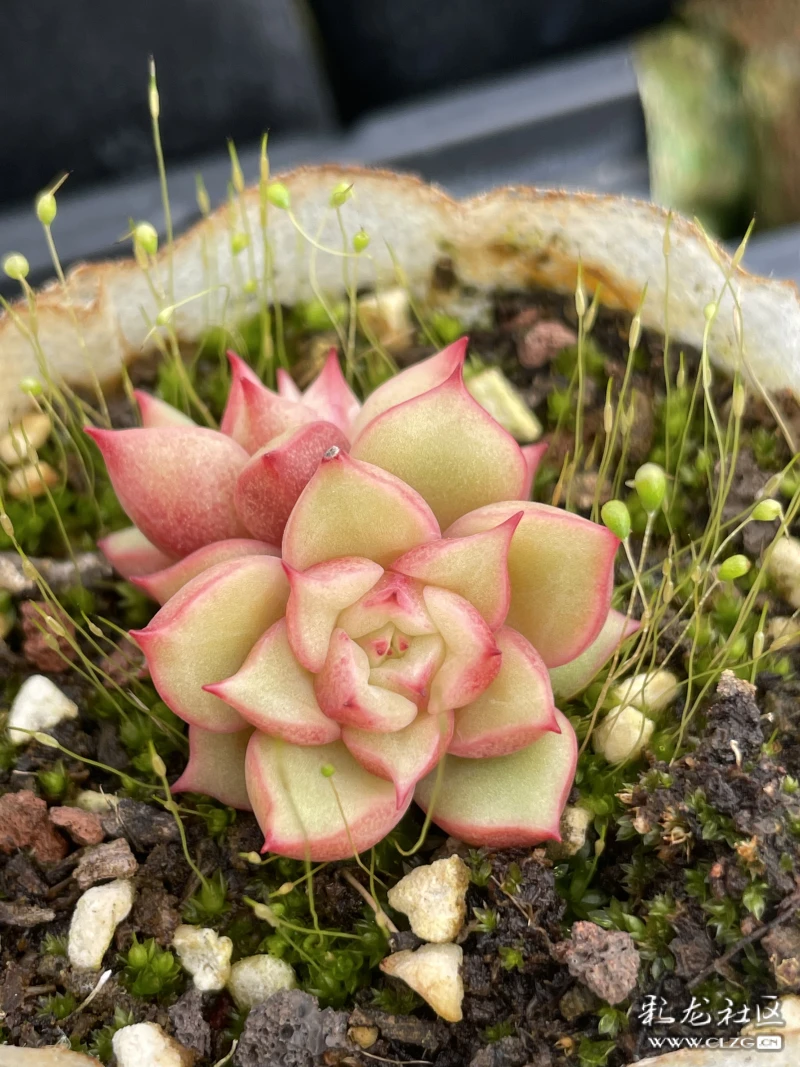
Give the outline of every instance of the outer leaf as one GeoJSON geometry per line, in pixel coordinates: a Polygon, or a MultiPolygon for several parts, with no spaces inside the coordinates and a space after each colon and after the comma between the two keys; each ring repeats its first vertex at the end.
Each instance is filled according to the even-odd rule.
{"type": "Polygon", "coordinates": [[[430,615],[446,646],[445,660],[432,681],[428,710],[432,714],[463,707],[475,700],[492,682],[500,670],[502,655],[489,628],[477,610],[465,599],[447,590],[429,586],[424,589],[423,596],[430,615]]]}
{"type": "Polygon", "coordinates": [[[359,639],[391,622],[406,636],[415,636],[434,633],[435,628],[425,605],[422,584],[403,575],[387,572],[380,579],[361,599],[343,612],[338,623],[353,639],[359,639]]]}
{"type": "Polygon", "coordinates": [[[467,599],[481,614],[492,630],[501,625],[507,615],[510,599],[510,587],[507,564],[508,551],[513,534],[522,516],[520,511],[492,530],[459,538],[443,538],[411,550],[391,565],[393,570],[432,585],[448,589],[467,599]]]}
{"type": "Polygon", "coordinates": [[[462,367],[467,354],[468,340],[465,336],[448,346],[430,358],[415,364],[389,379],[375,390],[365,401],[353,427],[354,439],[373,420],[387,410],[440,385],[449,378],[456,369],[462,367]]]}
{"type": "Polygon", "coordinates": [[[252,536],[271,543],[280,542],[290,513],[325,452],[332,446],[346,448],[349,444],[344,434],[330,422],[314,421],[281,433],[253,455],[237,479],[234,499],[238,516],[252,536]]]}
{"type": "Polygon", "coordinates": [[[236,478],[247,462],[247,455],[241,447],[224,435],[205,428],[169,426],[150,429],[107,430],[86,428],[103,455],[113,486],[122,506],[145,537],[163,551],[181,557],[215,541],[246,536],[246,531],[236,515],[233,498],[236,478]]]}
{"type": "Polygon", "coordinates": [[[126,579],[160,570],[171,565],[174,558],[152,544],[137,527],[129,527],[110,534],[98,541],[98,546],[113,567],[126,579]]]}
{"type": "Polygon", "coordinates": [[[279,549],[261,541],[242,539],[232,539],[213,543],[199,549],[187,557],[168,567],[146,575],[132,578],[133,583],[162,605],[190,580],[217,563],[250,555],[264,555],[279,556],[279,549]]]}
{"type": "Polygon", "coordinates": [[[368,849],[385,837],[403,816],[406,808],[397,806],[394,786],[364,770],[341,742],[317,747],[295,747],[256,732],[251,740],[245,762],[248,791],[256,816],[265,835],[264,851],[270,850],[291,858],[322,862],[341,860],[368,849]],[[323,777],[322,768],[334,768],[332,777],[323,777]]]}
{"type": "Polygon", "coordinates": [[[417,782],[435,766],[446,750],[453,731],[453,712],[437,715],[420,715],[407,727],[392,734],[378,734],[352,727],[345,727],[342,732],[342,739],[351,753],[366,770],[379,777],[394,782],[398,807],[405,807],[417,782]]]}
{"type": "Polygon", "coordinates": [[[287,606],[287,620],[289,640],[295,656],[306,669],[316,673],[321,671],[326,659],[331,636],[340,613],[370,590],[383,575],[382,567],[370,560],[353,557],[322,562],[301,573],[285,564],[291,587],[291,592],[287,606]]]}
{"type": "Polygon", "coordinates": [[[133,390],[139,407],[142,426],[146,428],[151,428],[167,426],[192,426],[196,425],[191,418],[169,404],[158,398],[140,390],[133,390]]]}
{"type": "Polygon", "coordinates": [[[555,708],[547,670],[541,658],[525,638],[509,627],[503,627],[494,635],[502,655],[502,665],[494,681],[469,705],[456,712],[453,738],[448,750],[453,755],[471,758],[484,758],[507,755],[531,744],[548,731],[558,732],[555,708]]]}
{"type": "Polygon", "coordinates": [[[176,714],[191,724],[213,732],[228,733],[243,729],[246,724],[240,715],[217,697],[202,690],[204,685],[227,678],[238,670],[261,634],[283,616],[290,589],[279,559],[268,556],[251,556],[218,564],[192,579],[160,610],[146,628],[130,633],[145,653],[153,682],[160,695],[176,714]]]}
{"type": "Polygon", "coordinates": [[[327,716],[344,725],[349,725],[381,733],[392,732],[407,726],[416,717],[417,709],[412,701],[397,693],[369,684],[370,669],[367,654],[342,630],[337,628],[332,635],[327,659],[322,671],[316,678],[315,690],[319,705],[327,716]]]}
{"type": "Polygon", "coordinates": [[[511,584],[511,602],[506,622],[526,637],[542,657],[548,668],[558,667],[579,656],[597,637],[608,614],[613,586],[613,561],[619,541],[608,529],[566,511],[543,504],[515,501],[486,506],[464,516],[447,530],[447,536],[463,536],[491,528],[521,510],[524,515],[512,539],[508,557],[508,567],[511,584]]]}
{"type": "Polygon", "coordinates": [[[316,420],[315,414],[305,406],[285,399],[267,388],[248,365],[232,352],[228,352],[232,373],[232,380],[227,402],[221,423],[221,432],[230,436],[251,454],[285,431],[316,420]]]}
{"type": "Polygon", "coordinates": [[[250,727],[234,733],[224,734],[212,733],[191,725],[188,732],[190,753],[188,764],[180,778],[171,787],[173,792],[194,792],[208,795],[229,806],[241,810],[251,811],[252,807],[247,792],[245,776],[245,759],[248,743],[254,731],[250,727]]]}
{"type": "Polygon", "coordinates": [[[448,525],[467,512],[486,504],[520,498],[529,474],[519,444],[471,397],[462,380],[462,370],[459,366],[444,383],[385,412],[369,424],[354,442],[352,452],[353,458],[374,464],[392,473],[417,490],[428,503],[442,526],[448,525]]]}
{"type": "Polygon", "coordinates": [[[527,500],[530,498],[536,473],[543,457],[547,450],[548,446],[548,442],[537,442],[532,444],[521,446],[521,450],[526,464],[527,473],[525,483],[523,488],[522,497],[527,500]]]}
{"type": "Polygon", "coordinates": [[[337,723],[326,717],[320,709],[314,693],[314,677],[297,662],[290,647],[285,619],[278,619],[255,645],[242,666],[231,678],[203,687],[233,707],[250,723],[261,731],[297,745],[318,745],[339,739],[340,729],[337,723]]]}
{"type": "Polygon", "coordinates": [[[624,614],[611,609],[599,634],[592,644],[577,658],[564,665],[550,670],[550,678],[555,698],[561,700],[567,700],[584,689],[611,657],[621,643],[639,629],[640,623],[634,619],[628,619],[624,614]]]}
{"type": "MultiPolygon", "coordinates": [[[[432,813],[433,821],[449,834],[470,845],[500,848],[534,845],[546,840],[559,840],[560,818],[573,781],[577,757],[577,744],[574,732],[566,717],[557,711],[556,717],[561,733],[548,732],[533,744],[512,754],[490,759],[467,759],[446,755],[442,781],[432,813]]],[[[437,768],[419,783],[415,792],[415,799],[426,812],[432,802],[437,768]]]]}
{"type": "Polygon", "coordinates": [[[308,387],[303,395],[303,403],[314,411],[319,418],[334,424],[344,433],[349,441],[353,424],[361,408],[361,404],[347,383],[341,369],[336,349],[332,348],[328,354],[323,369],[313,383],[308,387]]]}
{"type": "Polygon", "coordinates": [[[358,556],[371,559],[385,567],[410,548],[440,536],[439,527],[429,507],[416,492],[397,478],[370,464],[356,461],[342,451],[330,449],[302,493],[286,525],[282,548],[284,559],[297,570],[304,570],[319,562],[346,556],[358,556]]]}

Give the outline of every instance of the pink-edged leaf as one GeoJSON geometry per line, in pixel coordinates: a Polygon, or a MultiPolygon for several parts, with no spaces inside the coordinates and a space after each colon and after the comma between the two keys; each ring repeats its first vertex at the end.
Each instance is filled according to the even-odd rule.
{"type": "Polygon", "coordinates": [[[91,428],[86,429],[101,451],[113,486],[123,508],[146,538],[166,553],[181,557],[213,542],[248,535],[234,509],[234,493],[236,478],[247,462],[247,453],[231,439],[210,429],[195,427],[164,426],[151,429],[134,428],[116,431],[91,428]]]}
{"type": "Polygon", "coordinates": [[[579,656],[597,637],[608,614],[613,586],[614,555],[620,542],[607,528],[560,509],[538,503],[510,501],[484,507],[462,517],[447,530],[446,536],[464,536],[491,528],[522,510],[523,517],[513,536],[508,555],[508,568],[511,585],[511,602],[506,622],[526,637],[542,657],[548,668],[558,667],[579,656]]]}
{"type": "Polygon", "coordinates": [[[547,669],[539,655],[522,635],[508,627],[503,627],[494,635],[502,655],[502,665],[495,679],[472,703],[456,712],[453,738],[448,749],[453,755],[471,758],[485,758],[506,755],[528,746],[548,731],[558,731],[555,707],[547,669]]]}
{"type": "Polygon", "coordinates": [[[254,730],[250,727],[230,734],[212,733],[191,725],[188,732],[189,744],[189,761],[181,776],[172,786],[172,792],[193,792],[210,796],[222,803],[239,810],[252,811],[245,780],[245,760],[248,744],[254,730]]]}
{"type": "Polygon", "coordinates": [[[346,436],[349,442],[352,426],[362,406],[345,379],[341,369],[336,349],[332,348],[329,352],[322,370],[316,379],[306,390],[301,401],[316,413],[319,418],[335,424],[346,436]]]}
{"type": "Polygon", "coordinates": [[[286,614],[289,642],[296,658],[308,670],[316,673],[321,671],[326,659],[331,636],[341,612],[355,602],[374,586],[384,573],[380,565],[366,559],[355,557],[346,557],[317,564],[304,571],[296,571],[285,564],[291,588],[286,614]]]}
{"type": "Polygon", "coordinates": [[[300,402],[302,399],[302,393],[289,372],[282,368],[277,368],[277,380],[278,394],[283,398],[295,402],[300,402]]]}
{"type": "Polygon", "coordinates": [[[541,461],[548,448],[548,442],[537,442],[532,444],[521,446],[522,451],[526,466],[526,477],[522,493],[523,499],[528,500],[531,495],[535,476],[541,461]]]}
{"type": "Polygon", "coordinates": [[[140,390],[133,390],[140,412],[142,428],[151,428],[167,426],[193,426],[197,424],[190,417],[159,398],[140,390]]]}
{"type": "Polygon", "coordinates": [[[575,659],[561,666],[550,670],[550,677],[554,695],[558,700],[568,700],[586,687],[615,652],[618,646],[640,628],[639,621],[628,617],[612,608],[597,638],[575,659]]]}
{"type": "Polygon", "coordinates": [[[228,678],[239,669],[258,638],[284,614],[289,588],[280,560],[270,556],[250,556],[217,564],[191,580],[176,593],[143,630],[132,631],[131,635],[144,651],[153,682],[161,697],[175,713],[189,723],[214,732],[226,733],[244,729],[247,723],[236,711],[217,697],[203,690],[204,685],[228,678]]]}
{"type": "Polygon", "coordinates": [[[547,840],[560,840],[559,830],[560,818],[573,782],[577,757],[577,742],[570,722],[559,712],[555,712],[560,733],[548,732],[531,745],[511,754],[488,759],[470,759],[446,755],[439,791],[434,795],[437,767],[417,784],[414,799],[444,831],[469,845],[499,848],[532,846],[547,840]]]}
{"type": "Polygon", "coordinates": [[[246,757],[246,775],[249,794],[256,817],[265,836],[264,849],[295,859],[322,862],[342,860],[370,848],[384,838],[402,818],[408,805],[397,807],[394,785],[370,774],[356,761],[341,741],[322,746],[308,747],[294,746],[256,732],[251,739],[246,757]]]}
{"type": "Polygon", "coordinates": [[[302,404],[285,399],[267,388],[248,365],[232,352],[228,352],[232,373],[232,381],[225,410],[221,422],[221,432],[235,439],[250,455],[286,431],[317,419],[316,414],[302,404]]]}
{"type": "Polygon", "coordinates": [[[194,577],[218,563],[251,555],[261,555],[280,556],[279,548],[261,541],[239,538],[216,542],[199,549],[183,559],[165,568],[149,574],[132,578],[133,583],[159,603],[163,605],[181,588],[194,577]]]}
{"type": "Polygon", "coordinates": [[[370,671],[370,682],[406,696],[422,709],[427,707],[433,678],[440,668],[445,658],[445,646],[443,640],[437,633],[409,638],[396,632],[393,641],[394,651],[399,654],[392,655],[370,671]],[[397,648],[398,643],[404,647],[397,648]]]}
{"type": "Polygon", "coordinates": [[[279,619],[258,641],[237,673],[222,681],[205,686],[206,691],[219,697],[236,710],[258,730],[297,745],[321,745],[337,740],[341,732],[338,724],[325,716],[318,705],[314,691],[314,677],[297,662],[290,647],[285,619],[279,619]]]}
{"type": "Polygon", "coordinates": [[[362,598],[342,613],[338,624],[354,639],[359,639],[391,623],[407,636],[413,636],[435,633],[435,628],[425,605],[422,583],[393,572],[387,572],[380,579],[362,598]]]}
{"type": "Polygon", "coordinates": [[[130,578],[155,572],[171,565],[176,558],[164,552],[151,543],[137,527],[129,527],[110,534],[98,541],[98,546],[115,570],[124,578],[130,578]]]}
{"type": "Polygon", "coordinates": [[[363,648],[367,655],[371,669],[380,666],[392,650],[392,645],[395,634],[394,624],[386,623],[385,625],[362,637],[357,639],[357,643],[363,648]]]}
{"type": "Polygon", "coordinates": [[[357,436],[374,419],[387,410],[440,385],[449,378],[456,369],[463,366],[467,354],[468,340],[465,336],[427,359],[414,364],[388,380],[374,391],[365,401],[353,427],[353,436],[357,436]]]}
{"type": "Polygon", "coordinates": [[[492,630],[501,625],[507,615],[510,599],[510,587],[507,564],[508,551],[513,534],[522,516],[520,511],[493,529],[465,537],[440,539],[414,549],[394,562],[391,569],[428,584],[448,589],[467,599],[481,614],[492,630]]]}
{"type": "Polygon", "coordinates": [[[478,611],[464,598],[447,590],[428,585],[423,592],[424,601],[433,622],[444,641],[446,653],[444,661],[433,679],[427,711],[434,714],[463,707],[476,699],[493,681],[501,668],[502,656],[491,631],[478,611]]]}
{"type": "Polygon", "coordinates": [[[405,806],[412,794],[416,783],[434,767],[447,749],[453,731],[453,712],[437,715],[420,715],[407,727],[392,734],[378,734],[352,727],[344,727],[341,738],[351,753],[368,772],[394,783],[398,808],[405,806]]]}
{"type": "Polygon", "coordinates": [[[304,570],[317,563],[344,556],[358,556],[371,559],[385,567],[410,548],[441,536],[434,514],[419,494],[394,476],[375,466],[354,460],[342,450],[331,450],[325,456],[300,497],[287,522],[282,545],[283,558],[295,569],[304,570]]]}
{"type": "Polygon", "coordinates": [[[427,502],[443,528],[466,513],[487,504],[520,498],[528,478],[526,462],[519,445],[474,399],[464,385],[461,367],[457,367],[446,381],[436,387],[384,412],[367,425],[354,442],[351,452],[355,459],[371,463],[392,473],[416,490],[427,502]]]}
{"type": "Polygon", "coordinates": [[[325,452],[332,447],[347,448],[348,441],[342,432],[330,422],[314,421],[285,431],[255,453],[241,472],[236,483],[235,504],[239,517],[251,535],[265,541],[280,543],[289,515],[325,452]]]}
{"type": "Polygon", "coordinates": [[[317,700],[325,715],[337,722],[381,733],[392,732],[407,726],[416,716],[417,708],[411,700],[395,692],[370,684],[369,678],[370,670],[367,654],[341,629],[336,629],[332,634],[327,658],[322,671],[316,676],[315,689],[317,700]]]}

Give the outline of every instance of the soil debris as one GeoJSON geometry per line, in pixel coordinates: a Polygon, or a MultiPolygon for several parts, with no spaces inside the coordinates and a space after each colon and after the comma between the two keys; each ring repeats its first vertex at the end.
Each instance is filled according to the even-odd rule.
{"type": "Polygon", "coordinates": [[[593,922],[579,921],[574,924],[570,939],[553,947],[552,952],[555,959],[566,964],[571,974],[585,984],[595,995],[611,1004],[616,1004],[626,999],[636,985],[640,963],[639,954],[629,932],[605,930],[593,922]]]}
{"type": "Polygon", "coordinates": [[[53,921],[56,916],[55,910],[13,901],[0,901],[0,925],[28,928],[53,921]]]}
{"type": "Polygon", "coordinates": [[[102,881],[132,877],[138,869],[138,863],[124,837],[86,849],[80,858],[74,876],[79,887],[84,890],[102,881]]]}

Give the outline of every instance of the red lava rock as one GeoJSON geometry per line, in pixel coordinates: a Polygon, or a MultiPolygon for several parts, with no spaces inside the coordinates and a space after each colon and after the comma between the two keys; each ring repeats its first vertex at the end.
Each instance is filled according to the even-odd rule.
{"type": "Polygon", "coordinates": [[[44,616],[48,615],[56,619],[70,638],[74,639],[75,627],[68,615],[43,601],[23,601],[20,608],[23,636],[22,652],[25,659],[40,670],[49,673],[59,673],[69,669],[71,661],[76,659],[77,653],[66,636],[57,636],[48,629],[44,616]]]}
{"type": "Polygon", "coordinates": [[[49,815],[51,822],[56,826],[65,830],[76,844],[82,846],[99,844],[104,838],[104,834],[99,816],[93,813],[72,807],[61,806],[50,808],[49,815]]]}
{"type": "Polygon", "coordinates": [[[0,797],[0,852],[10,854],[17,849],[30,849],[39,862],[54,862],[63,858],[68,850],[67,842],[56,830],[50,822],[46,803],[31,791],[26,790],[16,793],[8,793],[0,797]]]}
{"type": "Polygon", "coordinates": [[[535,323],[525,334],[518,346],[519,360],[524,367],[534,369],[543,367],[553,359],[563,349],[577,343],[577,334],[571,327],[554,320],[546,320],[535,323]]]}
{"type": "Polygon", "coordinates": [[[622,931],[606,931],[593,922],[579,921],[574,924],[570,939],[553,946],[551,953],[558,961],[567,965],[570,973],[586,985],[593,993],[610,1004],[616,1004],[625,999],[636,986],[640,961],[639,954],[629,933],[622,931]]]}

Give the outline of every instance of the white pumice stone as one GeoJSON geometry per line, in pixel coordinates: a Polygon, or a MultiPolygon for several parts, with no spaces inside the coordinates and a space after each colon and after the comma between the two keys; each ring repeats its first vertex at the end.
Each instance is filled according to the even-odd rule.
{"type": "Polygon", "coordinates": [[[7,1045],[1,1045],[0,1050],[0,1067],[101,1067],[100,1061],[93,1057],[72,1051],[62,1046],[49,1046],[37,1048],[25,1048],[7,1045]]]}
{"type": "Polygon", "coordinates": [[[795,609],[800,609],[800,540],[794,537],[781,537],[773,547],[767,563],[767,572],[781,596],[795,609]]]}
{"type": "Polygon", "coordinates": [[[70,926],[68,942],[68,959],[77,970],[98,971],[101,967],[105,953],[110,945],[116,928],[129,914],[134,900],[133,883],[127,880],[117,879],[109,883],[88,889],[79,899],[75,908],[70,926]]]}
{"type": "Polygon", "coordinates": [[[797,647],[800,643],[800,619],[786,616],[774,616],[767,625],[767,635],[770,639],[772,651],[777,651],[783,648],[797,647]]]}
{"type": "Polygon", "coordinates": [[[232,966],[227,985],[229,991],[240,1010],[247,1010],[264,1001],[279,990],[296,988],[296,978],[292,967],[286,962],[267,953],[243,958],[232,966]]]}
{"type": "Polygon", "coordinates": [[[218,935],[213,929],[181,924],[175,931],[172,943],[184,968],[193,976],[194,986],[201,992],[221,991],[226,985],[231,975],[231,959],[233,944],[230,938],[218,935]]]}
{"type": "Polygon", "coordinates": [[[542,425],[519,392],[498,367],[489,367],[465,379],[466,388],[477,402],[505,429],[518,441],[523,444],[535,442],[542,436],[542,425]]]}
{"type": "Polygon", "coordinates": [[[117,1067],[191,1067],[195,1059],[195,1055],[164,1032],[158,1024],[145,1022],[124,1027],[118,1030],[112,1038],[112,1045],[117,1067]]]}
{"type": "Polygon", "coordinates": [[[101,815],[107,814],[114,810],[116,798],[95,790],[82,790],[76,795],[74,806],[82,810],[96,814],[101,815]]]}
{"type": "Polygon", "coordinates": [[[463,860],[456,854],[448,858],[414,868],[389,890],[388,900],[391,907],[407,916],[412,930],[418,937],[428,942],[443,943],[455,940],[463,925],[466,914],[466,894],[469,884],[469,872],[463,860]]]}
{"type": "Polygon", "coordinates": [[[408,294],[403,288],[397,287],[363,297],[359,300],[357,309],[359,321],[367,334],[371,334],[385,348],[390,351],[401,349],[409,340],[413,331],[408,294]]]}
{"type": "Polygon", "coordinates": [[[639,755],[653,734],[654,722],[633,706],[618,706],[611,709],[592,735],[594,749],[610,763],[614,764],[633,759],[639,755]]]}
{"type": "Polygon", "coordinates": [[[16,744],[25,744],[31,740],[31,732],[49,732],[64,720],[77,718],[78,708],[52,681],[43,675],[33,675],[24,682],[13,701],[8,720],[8,731],[11,741],[16,744]]]}
{"type": "Polygon", "coordinates": [[[636,674],[629,679],[625,679],[613,688],[611,697],[615,704],[632,706],[642,711],[654,714],[663,710],[676,700],[679,690],[679,684],[676,675],[664,668],[636,674]]]}
{"type": "Polygon", "coordinates": [[[48,414],[33,412],[24,417],[7,432],[0,437],[0,461],[8,466],[12,467],[35,459],[36,451],[44,445],[52,431],[52,422],[48,414]]]}
{"type": "Polygon", "coordinates": [[[594,817],[588,809],[578,806],[570,805],[565,808],[561,818],[559,830],[561,838],[561,842],[549,841],[546,847],[547,854],[551,859],[561,861],[577,854],[586,842],[587,833],[594,817]]]}
{"type": "Polygon", "coordinates": [[[464,989],[461,973],[463,954],[460,946],[450,944],[427,944],[414,951],[404,950],[393,954],[382,961],[381,970],[388,975],[401,979],[423,998],[440,1017],[450,1022],[459,1022],[462,1018],[462,1005],[464,989]]]}
{"type": "Polygon", "coordinates": [[[52,466],[44,462],[34,463],[13,469],[7,480],[6,489],[9,495],[15,499],[36,498],[43,496],[48,488],[55,486],[59,480],[59,476],[52,466]]]}

